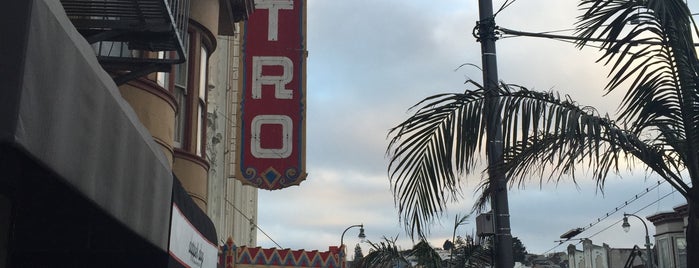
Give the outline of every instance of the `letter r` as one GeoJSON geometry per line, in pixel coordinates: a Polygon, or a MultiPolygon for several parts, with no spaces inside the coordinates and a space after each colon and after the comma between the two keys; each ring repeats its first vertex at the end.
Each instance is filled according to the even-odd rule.
{"type": "Polygon", "coordinates": [[[252,98],[255,99],[262,99],[262,85],[274,85],[275,91],[275,99],[292,99],[293,95],[292,90],[284,88],[293,78],[293,64],[290,58],[277,56],[253,56],[252,98]],[[281,76],[273,76],[263,75],[263,66],[280,66],[283,68],[283,72],[281,76]]]}

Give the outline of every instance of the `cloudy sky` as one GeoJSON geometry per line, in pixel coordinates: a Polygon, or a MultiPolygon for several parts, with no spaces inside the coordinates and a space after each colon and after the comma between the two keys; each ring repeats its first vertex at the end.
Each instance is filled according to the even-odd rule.
{"type": "MultiPolygon", "coordinates": [[[[308,178],[299,186],[277,191],[260,190],[258,224],[271,239],[258,232],[258,246],[277,247],[271,238],[284,248],[315,250],[327,250],[330,245],[339,245],[342,233],[349,225],[364,224],[368,239],[376,243],[384,237],[397,237],[402,249],[410,249],[414,243],[406,234],[393,201],[386,170],[388,161],[385,156],[388,130],[410,116],[408,108],[427,96],[440,93],[465,91],[464,80],[471,78],[481,81],[479,69],[472,67],[457,68],[463,64],[480,64],[480,45],[471,34],[478,16],[477,0],[308,0],[307,165],[308,178]]],[[[665,182],[605,219],[605,215],[657,183],[658,178],[639,171],[608,179],[604,193],[596,191],[594,182],[581,173],[578,186],[568,182],[540,186],[534,180],[524,188],[511,189],[509,193],[512,233],[522,241],[530,253],[564,251],[569,242],[556,247],[560,235],[572,228],[589,227],[579,238],[590,237],[595,244],[607,243],[612,247],[630,247],[644,244],[644,231],[639,220],[631,219],[631,232],[625,234],[621,228],[622,212],[635,213],[643,217],[667,210],[684,202],[680,194],[669,194],[672,190],[665,182]]],[[[607,69],[594,61],[600,54],[593,48],[579,50],[573,44],[548,39],[517,37],[497,41],[499,76],[501,80],[540,90],[554,90],[569,95],[581,104],[594,106],[603,112],[614,113],[619,97],[614,95],[602,97],[607,69]]],[[[544,32],[572,29],[579,12],[576,1],[519,0],[497,15],[496,21],[499,26],[520,31],[544,32]]],[[[429,241],[435,248],[451,237],[455,214],[467,214],[472,206],[479,175],[463,178],[464,193],[460,202],[451,204],[441,221],[432,226],[429,241]]],[[[348,231],[344,238],[345,244],[352,247],[359,242],[357,228],[348,231]]],[[[475,232],[475,215],[468,224],[459,228],[457,234],[464,236],[475,232]]],[[[363,252],[367,255],[370,245],[362,243],[363,252]]],[[[504,2],[495,0],[496,9],[504,2]]],[[[570,31],[555,33],[570,35],[570,31]]]]}

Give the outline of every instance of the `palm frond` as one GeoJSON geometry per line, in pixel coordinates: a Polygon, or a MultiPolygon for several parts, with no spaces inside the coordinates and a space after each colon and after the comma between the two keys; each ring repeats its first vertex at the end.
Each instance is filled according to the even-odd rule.
{"type": "Polygon", "coordinates": [[[654,145],[671,148],[676,152],[677,159],[684,162],[693,178],[697,178],[699,174],[699,108],[697,104],[699,96],[699,62],[692,38],[693,33],[699,31],[684,0],[654,0],[632,1],[598,0],[583,0],[579,6],[587,11],[579,18],[578,29],[578,36],[582,38],[578,45],[583,45],[593,38],[606,39],[602,46],[604,53],[599,60],[612,67],[609,74],[611,78],[607,86],[607,91],[629,85],[620,107],[619,121],[630,126],[633,133],[650,132],[659,137],[653,140],[654,145]]]}
{"type": "MultiPolygon", "coordinates": [[[[689,188],[679,176],[683,158],[673,150],[666,150],[666,143],[679,145],[685,139],[668,135],[650,139],[641,139],[642,132],[626,130],[607,116],[602,116],[592,107],[579,105],[567,96],[563,97],[553,92],[536,92],[517,85],[502,83],[499,89],[498,104],[502,118],[503,141],[505,150],[504,167],[511,186],[523,186],[533,178],[538,178],[540,184],[547,182],[556,182],[569,177],[576,183],[576,171],[582,167],[589,167],[601,191],[609,172],[616,174],[637,159],[675,186],[681,193],[686,194],[689,188]]],[[[485,92],[479,87],[461,94],[441,94],[426,99],[414,107],[420,107],[416,114],[391,131],[394,136],[390,143],[388,153],[391,157],[389,172],[395,200],[408,234],[423,237],[428,224],[443,212],[449,200],[459,193],[459,175],[473,173],[474,164],[484,143],[484,117],[482,110],[485,92]]],[[[478,189],[480,194],[474,206],[474,211],[483,209],[489,200],[491,190],[489,180],[484,176],[478,189]]],[[[674,128],[671,123],[657,129],[674,128]]]]}
{"type": "Polygon", "coordinates": [[[432,222],[435,216],[443,212],[448,201],[453,200],[460,195],[459,176],[464,173],[470,173],[475,164],[476,154],[481,145],[484,132],[482,114],[484,97],[483,90],[480,88],[460,94],[440,94],[426,98],[410,109],[419,107],[413,116],[389,131],[389,136],[393,134],[386,153],[390,158],[388,170],[394,196],[402,221],[406,223],[406,230],[411,237],[424,237],[427,230],[425,226],[432,222]]]}
{"type": "Polygon", "coordinates": [[[461,216],[458,214],[455,215],[454,230],[454,235],[456,232],[456,230],[459,226],[464,225],[468,223],[468,219],[470,216],[470,214],[466,214],[463,216],[461,216]]]}
{"type": "MultiPolygon", "coordinates": [[[[681,193],[686,193],[689,189],[678,175],[681,167],[674,151],[667,151],[654,140],[642,140],[636,133],[625,130],[607,116],[600,116],[594,108],[578,105],[568,99],[561,99],[557,94],[534,92],[521,87],[517,90],[509,90],[510,94],[501,98],[503,105],[503,122],[512,122],[516,116],[519,124],[510,124],[502,130],[507,139],[506,150],[504,157],[505,169],[511,184],[518,183],[522,184],[534,177],[538,177],[541,183],[551,181],[558,181],[569,175],[575,181],[576,169],[588,165],[601,190],[609,172],[617,173],[636,159],[641,161],[651,170],[677,186],[681,193]],[[521,135],[514,135],[518,131],[527,131],[533,134],[525,138],[521,135]]],[[[488,186],[484,183],[483,195],[488,194],[488,186]]]]}
{"type": "Polygon", "coordinates": [[[491,194],[493,193],[491,188],[490,180],[482,179],[479,183],[474,192],[477,196],[472,207],[471,212],[474,213],[482,213],[488,209],[487,205],[490,203],[491,194]]]}

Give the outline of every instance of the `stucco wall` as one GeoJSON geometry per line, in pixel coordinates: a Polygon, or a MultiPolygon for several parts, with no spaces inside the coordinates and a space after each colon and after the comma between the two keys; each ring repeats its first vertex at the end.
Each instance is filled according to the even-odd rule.
{"type": "Polygon", "coordinates": [[[171,164],[173,160],[173,142],[175,110],[173,104],[174,100],[164,92],[161,92],[152,85],[142,82],[135,81],[124,85],[119,88],[122,96],[130,105],[136,113],[140,121],[149,131],[153,138],[160,146],[168,161],[171,164]]]}
{"type": "Polygon", "coordinates": [[[195,21],[208,29],[213,33],[218,33],[219,13],[219,0],[190,0],[190,19],[195,21]]]}

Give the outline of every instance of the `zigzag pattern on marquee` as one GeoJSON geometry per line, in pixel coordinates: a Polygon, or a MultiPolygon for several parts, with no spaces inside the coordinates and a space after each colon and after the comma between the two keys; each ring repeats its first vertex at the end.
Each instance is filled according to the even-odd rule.
{"type": "Polygon", "coordinates": [[[308,267],[329,268],[342,268],[342,263],[339,258],[340,248],[336,246],[330,246],[328,251],[320,252],[316,250],[311,251],[301,250],[279,249],[274,248],[266,249],[259,247],[252,248],[244,246],[239,247],[235,246],[232,239],[228,238],[225,244],[221,247],[219,263],[223,263],[225,268],[233,268],[236,264],[268,266],[308,267]]]}
{"type": "Polygon", "coordinates": [[[310,251],[301,250],[281,249],[272,248],[270,249],[264,249],[260,247],[250,248],[242,246],[237,248],[237,257],[236,264],[271,265],[301,267],[311,267],[336,268],[340,267],[339,254],[339,248],[334,246],[329,247],[329,251],[320,252],[316,250],[310,251]]]}

